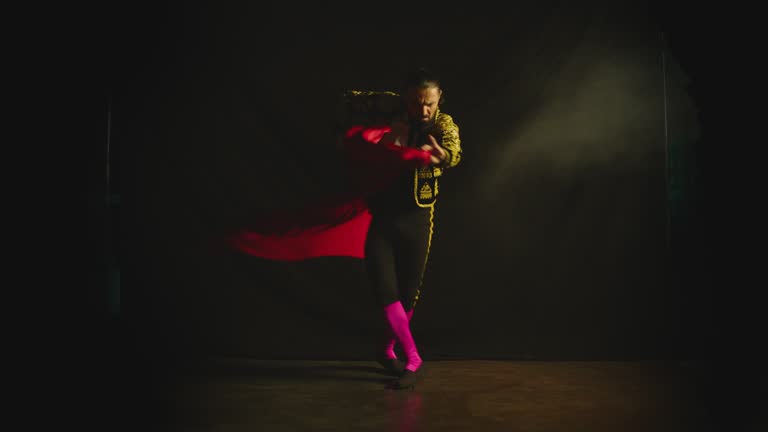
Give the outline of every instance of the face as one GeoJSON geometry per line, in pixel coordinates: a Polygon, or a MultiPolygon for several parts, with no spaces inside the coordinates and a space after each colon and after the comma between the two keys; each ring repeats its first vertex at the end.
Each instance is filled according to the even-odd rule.
{"type": "Polygon", "coordinates": [[[409,119],[414,121],[418,120],[422,123],[427,123],[434,119],[437,112],[438,105],[442,91],[437,87],[432,86],[424,88],[411,88],[406,91],[405,96],[405,101],[407,108],[409,119]]]}

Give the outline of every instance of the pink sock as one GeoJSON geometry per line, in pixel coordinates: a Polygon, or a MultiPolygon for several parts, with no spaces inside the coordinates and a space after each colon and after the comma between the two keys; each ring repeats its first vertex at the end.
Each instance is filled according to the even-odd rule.
{"type": "Polygon", "coordinates": [[[387,329],[385,352],[385,356],[390,359],[396,359],[397,357],[395,353],[394,348],[396,341],[393,334],[390,329],[387,329]]]}
{"type": "Polygon", "coordinates": [[[419,355],[409,327],[409,317],[405,312],[401,302],[397,301],[384,307],[385,316],[390,328],[395,336],[402,346],[407,358],[405,369],[412,371],[416,371],[423,362],[419,355]]]}
{"type": "MultiPolygon", "coordinates": [[[[387,341],[385,349],[385,354],[387,358],[392,359],[396,359],[397,357],[395,353],[394,348],[396,343],[396,339],[394,334],[388,326],[387,331],[387,341]]],[[[415,309],[410,309],[406,314],[410,323],[415,309]]]]}

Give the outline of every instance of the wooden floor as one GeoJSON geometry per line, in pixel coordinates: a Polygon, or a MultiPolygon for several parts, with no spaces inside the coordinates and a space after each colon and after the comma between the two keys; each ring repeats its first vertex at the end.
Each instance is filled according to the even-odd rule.
{"type": "Polygon", "coordinates": [[[525,431],[715,431],[685,365],[630,362],[432,361],[425,363],[427,374],[424,381],[413,390],[392,390],[387,385],[393,380],[373,361],[257,361],[240,359],[219,361],[181,373],[157,402],[156,408],[166,414],[160,424],[145,425],[144,430],[218,431],[525,431]]]}

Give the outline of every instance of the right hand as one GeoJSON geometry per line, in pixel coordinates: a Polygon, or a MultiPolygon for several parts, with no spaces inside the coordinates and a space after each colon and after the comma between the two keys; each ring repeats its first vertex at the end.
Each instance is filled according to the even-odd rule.
{"type": "Polygon", "coordinates": [[[429,138],[432,144],[425,144],[420,147],[421,151],[426,151],[431,153],[430,158],[432,165],[438,165],[442,163],[445,157],[445,152],[439,145],[433,136],[429,134],[429,138]]]}
{"type": "Polygon", "coordinates": [[[435,165],[440,163],[441,161],[434,154],[435,149],[432,145],[425,144],[420,147],[421,151],[426,151],[431,153],[430,156],[431,164],[435,165]]]}

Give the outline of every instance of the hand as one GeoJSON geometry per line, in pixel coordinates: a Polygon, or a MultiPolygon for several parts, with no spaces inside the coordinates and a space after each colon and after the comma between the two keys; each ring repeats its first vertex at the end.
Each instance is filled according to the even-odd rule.
{"type": "Polygon", "coordinates": [[[447,156],[445,150],[440,147],[436,140],[432,135],[428,135],[428,139],[430,140],[430,144],[425,144],[421,146],[421,150],[430,152],[431,154],[430,158],[433,165],[438,165],[444,162],[447,156]]]}
{"type": "Polygon", "coordinates": [[[403,147],[409,136],[409,128],[407,123],[397,120],[392,123],[391,128],[391,133],[393,137],[394,144],[403,147]]]}
{"type": "Polygon", "coordinates": [[[379,142],[379,144],[386,145],[393,145],[401,147],[403,146],[400,140],[400,137],[395,134],[392,132],[386,132],[382,137],[379,142]]]}

